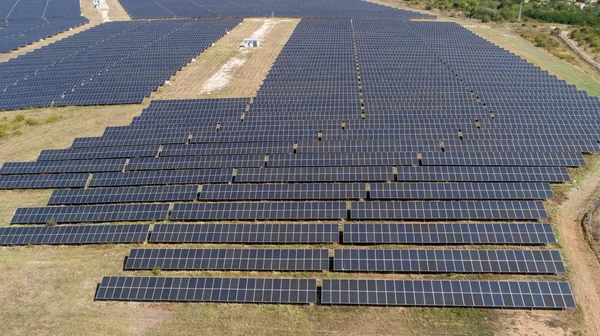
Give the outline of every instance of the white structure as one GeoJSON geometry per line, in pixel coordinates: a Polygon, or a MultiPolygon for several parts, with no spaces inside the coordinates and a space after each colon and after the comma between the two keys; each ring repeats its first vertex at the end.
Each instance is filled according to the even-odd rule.
{"type": "Polygon", "coordinates": [[[260,45],[260,41],[258,39],[254,39],[248,38],[250,39],[244,39],[244,47],[247,48],[254,48],[259,46],[260,45]]]}

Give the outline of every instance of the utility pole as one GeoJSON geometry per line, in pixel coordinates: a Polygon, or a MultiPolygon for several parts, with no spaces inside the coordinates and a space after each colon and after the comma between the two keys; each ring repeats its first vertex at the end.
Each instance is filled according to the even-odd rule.
{"type": "Polygon", "coordinates": [[[521,0],[520,5],[519,11],[518,14],[518,22],[522,21],[521,20],[521,16],[524,0],[521,0]]]}

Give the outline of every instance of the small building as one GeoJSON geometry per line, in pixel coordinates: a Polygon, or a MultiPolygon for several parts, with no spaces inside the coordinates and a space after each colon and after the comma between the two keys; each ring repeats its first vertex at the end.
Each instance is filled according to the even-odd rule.
{"type": "Polygon", "coordinates": [[[260,44],[259,40],[255,39],[244,39],[244,47],[247,48],[254,48],[259,46],[260,44]]]}

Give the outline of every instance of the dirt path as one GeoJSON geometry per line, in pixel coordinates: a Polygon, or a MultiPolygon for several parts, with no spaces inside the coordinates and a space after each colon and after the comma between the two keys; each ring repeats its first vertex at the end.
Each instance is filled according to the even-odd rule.
{"type": "Polygon", "coordinates": [[[568,199],[560,206],[557,225],[562,243],[565,247],[563,252],[570,267],[570,282],[573,288],[577,303],[583,314],[586,325],[583,329],[589,335],[600,335],[600,265],[594,253],[585,240],[580,224],[580,220],[587,210],[600,189],[600,169],[589,175],[579,187],[571,190],[567,195],[568,199]]]}
{"type": "Polygon", "coordinates": [[[561,41],[570,49],[574,52],[584,61],[598,72],[600,73],[600,64],[595,61],[591,56],[584,51],[580,49],[575,41],[571,40],[568,35],[570,32],[562,31],[559,36],[561,41]]]}
{"type": "Polygon", "coordinates": [[[196,58],[194,62],[190,63],[170,79],[170,83],[161,87],[151,95],[151,99],[189,99],[239,97],[247,97],[255,95],[265,77],[294,30],[299,20],[293,19],[245,19],[240,25],[236,27],[196,58]],[[250,51],[240,47],[244,40],[263,28],[268,21],[271,26],[265,33],[260,47],[250,51]],[[233,65],[226,72],[227,78],[220,85],[216,85],[210,90],[203,89],[215,74],[219,73],[229,63],[233,65]]]}

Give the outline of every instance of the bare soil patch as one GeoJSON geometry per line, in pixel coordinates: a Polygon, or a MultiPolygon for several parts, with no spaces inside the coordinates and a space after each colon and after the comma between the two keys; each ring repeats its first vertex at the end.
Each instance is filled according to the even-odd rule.
{"type": "Polygon", "coordinates": [[[170,84],[165,85],[152,95],[150,99],[191,99],[237,97],[247,97],[255,95],[275,60],[299,21],[295,19],[246,19],[238,26],[197,57],[194,62],[190,63],[170,79],[170,84]],[[276,22],[266,34],[260,47],[252,50],[245,49],[240,47],[244,39],[251,37],[253,33],[260,29],[268,21],[276,22]],[[227,71],[227,81],[221,85],[215,85],[216,90],[204,90],[207,83],[216,74],[228,64],[236,63],[227,71]]]}

